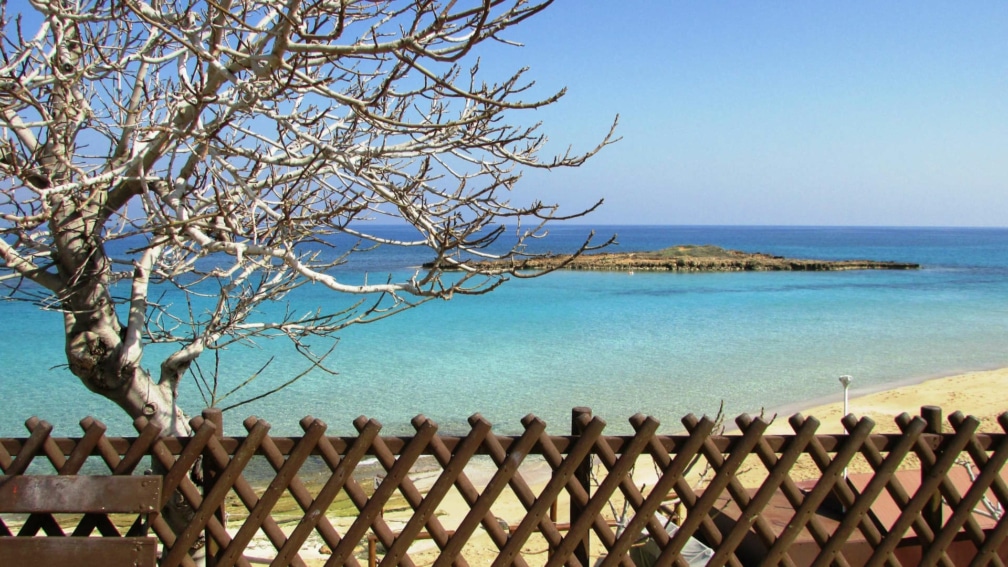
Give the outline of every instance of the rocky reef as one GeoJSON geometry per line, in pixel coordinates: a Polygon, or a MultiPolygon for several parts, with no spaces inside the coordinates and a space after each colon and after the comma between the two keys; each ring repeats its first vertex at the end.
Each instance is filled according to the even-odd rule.
{"type": "Polygon", "coordinates": [[[518,260],[504,260],[471,262],[470,265],[476,268],[489,270],[515,267],[525,270],[547,270],[560,269],[601,271],[706,272],[755,271],[824,271],[881,269],[890,270],[918,269],[920,264],[889,261],[798,259],[726,249],[715,246],[679,245],[656,251],[634,252],[608,252],[582,255],[572,259],[570,255],[548,255],[518,260]]]}

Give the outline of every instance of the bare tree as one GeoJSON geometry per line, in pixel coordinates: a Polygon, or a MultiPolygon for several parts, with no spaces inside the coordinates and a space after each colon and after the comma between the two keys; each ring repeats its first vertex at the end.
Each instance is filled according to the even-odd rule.
{"type": "MultiPolygon", "coordinates": [[[[539,124],[517,125],[530,111],[555,103],[564,92],[538,98],[523,69],[495,80],[479,69],[478,48],[485,43],[508,43],[507,30],[540,13],[551,3],[516,0],[290,0],[28,0],[14,9],[3,0],[0,118],[4,136],[0,150],[0,276],[11,298],[30,299],[62,313],[68,368],[91,390],[112,400],[133,417],[144,415],[171,433],[187,433],[184,416],[176,402],[179,381],[205,352],[267,336],[288,338],[313,366],[322,366],[328,349],[311,350],[307,338],[332,335],[350,325],[377,320],[431,299],[485,293],[520,272],[528,239],[543,237],[550,222],[580,217],[595,207],[566,214],[550,203],[511,204],[509,193],[526,168],[576,167],[613,140],[613,130],[587,152],[543,157],[545,140],[539,124]],[[369,282],[343,280],[334,268],[376,245],[426,248],[432,261],[410,277],[369,282]],[[339,308],[267,319],[259,309],[309,282],[359,300],[339,308]],[[373,221],[397,222],[415,228],[415,238],[396,241],[367,230],[373,221]],[[144,348],[157,342],[175,345],[156,372],[141,367],[144,348]],[[505,259],[494,268],[474,268],[467,260],[505,259]],[[165,288],[184,300],[158,301],[165,288]],[[353,237],[352,247],[336,244],[338,234],[353,237]]],[[[589,234],[577,254],[597,246],[589,234]]]]}

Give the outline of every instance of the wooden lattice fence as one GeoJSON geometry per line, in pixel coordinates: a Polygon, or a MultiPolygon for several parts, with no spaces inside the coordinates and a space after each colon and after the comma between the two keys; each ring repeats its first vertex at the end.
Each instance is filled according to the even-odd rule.
{"type": "MultiPolygon", "coordinates": [[[[540,418],[525,417],[521,436],[500,436],[482,416],[472,416],[465,436],[441,435],[433,421],[417,416],[412,437],[382,436],[380,423],[362,417],[354,422],[357,436],[330,437],[322,420],[304,418],[301,437],[271,437],[267,422],[249,417],[244,437],[223,437],[220,413],[212,410],[192,420],[193,435],[185,438],[162,437],[157,427],[138,419],[136,438],[107,437],[102,423],[87,417],[80,437],[53,437],[51,425],[34,418],[27,420],[28,437],[0,439],[0,468],[6,476],[32,474],[137,474],[154,471],[163,476],[163,504],[174,498],[189,504],[193,514],[175,528],[167,508],[149,518],[151,531],[162,543],[161,566],[191,565],[190,550],[205,546],[210,565],[249,565],[260,562],[282,565],[418,565],[583,565],[688,564],[684,550],[697,549],[709,565],[1005,565],[1008,548],[1008,489],[1004,465],[1008,455],[1008,434],[978,432],[979,421],[955,412],[942,433],[940,411],[929,407],[922,417],[898,416],[899,434],[878,434],[871,419],[844,418],[845,435],[818,435],[819,421],[797,415],[789,420],[794,434],[769,436],[764,419],[740,416],[736,433],[722,434],[715,419],[686,416],[684,435],[657,435],[658,420],[638,415],[629,419],[634,435],[604,436],[605,422],[585,410],[575,410],[570,435],[550,435],[540,418]],[[793,472],[800,461],[815,463],[814,479],[798,479],[793,472]],[[738,475],[755,468],[762,483],[746,487],[738,475]],[[859,466],[870,474],[847,474],[859,466]]],[[[134,520],[89,514],[82,519],[42,513],[23,517],[0,517],[0,535],[90,533],[115,537],[134,520]]],[[[1008,413],[998,423],[1008,432],[1008,413]]]]}

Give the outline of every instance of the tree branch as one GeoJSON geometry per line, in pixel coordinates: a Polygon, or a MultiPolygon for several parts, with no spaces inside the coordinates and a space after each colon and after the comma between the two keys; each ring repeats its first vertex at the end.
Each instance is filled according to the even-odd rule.
{"type": "MultiPolygon", "coordinates": [[[[0,122],[10,134],[0,155],[0,278],[19,277],[40,283],[64,312],[70,367],[89,387],[114,399],[133,415],[147,415],[153,406],[165,427],[173,427],[178,381],[204,352],[272,337],[283,338],[320,370],[321,361],[305,345],[305,337],[329,337],[353,325],[379,320],[437,298],[490,292],[510,278],[535,276],[520,269],[528,241],[546,236],[549,224],[583,217],[595,207],[568,213],[540,200],[512,204],[510,193],[527,168],[576,167],[615,140],[616,119],[605,137],[586,152],[542,156],[547,140],[529,111],[560,102],[564,89],[540,93],[524,68],[492,78],[480,68],[481,45],[505,42],[508,30],[545,9],[551,2],[516,0],[393,2],[354,2],[142,0],[62,2],[38,0],[29,5],[41,14],[39,32],[25,37],[17,26],[3,25],[0,50],[0,122]],[[422,249],[435,261],[414,270],[349,276],[342,268],[372,245],[422,249]],[[301,286],[314,283],[346,298],[305,314],[269,316],[262,307],[290,300],[301,286]],[[157,383],[138,367],[146,344],[178,345],[162,362],[157,383]],[[412,228],[410,236],[390,237],[367,227],[376,220],[412,228]],[[504,267],[481,268],[472,259],[513,259],[504,267]],[[463,269],[446,276],[445,266],[463,269]]],[[[596,247],[590,235],[574,254],[596,247]]]]}

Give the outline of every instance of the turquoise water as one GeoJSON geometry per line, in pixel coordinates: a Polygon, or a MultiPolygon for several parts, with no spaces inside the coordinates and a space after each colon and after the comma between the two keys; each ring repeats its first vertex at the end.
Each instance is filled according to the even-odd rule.
{"type": "MultiPolygon", "coordinates": [[[[676,431],[682,415],[714,413],[723,399],[729,416],[842,395],[837,376],[854,375],[853,392],[880,389],[908,380],[1008,365],[1008,229],[923,229],[727,227],[625,227],[596,228],[600,234],[618,233],[620,250],[654,249],[681,243],[708,244],[806,258],[859,258],[921,262],[922,270],[813,273],[650,274],[559,272],[540,279],[512,281],[490,295],[431,303],[384,321],[345,330],[330,363],[340,375],[311,375],[279,394],[225,414],[230,433],[239,433],[241,419],[253,413],[272,422],[275,433],[296,434],[298,419],[309,414],[326,420],[334,434],[352,433],[352,420],[360,414],[379,419],[390,433],[408,432],[410,418],[422,412],[449,431],[464,431],[466,418],[479,411],[505,433],[520,431],[520,418],[530,412],[545,419],[555,435],[567,432],[572,406],[588,406],[609,422],[610,433],[628,432],[627,418],[638,411],[659,417],[666,432],[676,431]]],[[[40,312],[26,303],[2,302],[0,312],[9,329],[0,351],[0,433],[20,435],[27,416],[41,415],[68,436],[78,433],[77,420],[95,414],[121,434],[132,430],[118,409],[86,391],[64,367],[59,314],[40,312]]],[[[259,349],[232,349],[224,353],[225,379],[238,382],[275,355],[267,374],[278,381],[305,366],[283,341],[262,342],[259,349]]],[[[373,274],[404,270],[427,259],[407,253],[380,251],[345,269],[373,274]]],[[[309,287],[293,299],[298,311],[334,301],[324,290],[309,287]]],[[[553,233],[552,249],[570,248],[588,232],[586,227],[566,227],[553,233]]],[[[192,415],[202,409],[201,399],[192,381],[182,385],[183,407],[192,415]]],[[[156,368],[159,359],[149,352],[144,363],[156,368]]]]}

